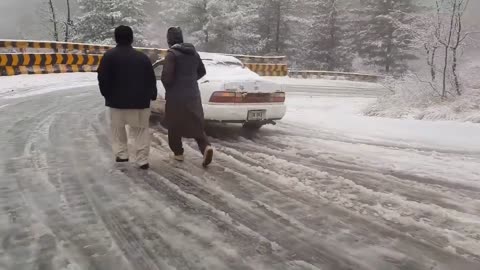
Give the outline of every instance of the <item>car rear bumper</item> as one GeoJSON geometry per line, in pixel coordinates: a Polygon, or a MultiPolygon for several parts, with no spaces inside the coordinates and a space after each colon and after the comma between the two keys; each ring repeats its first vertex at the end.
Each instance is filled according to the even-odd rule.
{"type": "MultiPolygon", "coordinates": [[[[268,123],[275,120],[280,120],[286,115],[286,106],[283,104],[203,104],[204,113],[206,121],[230,123],[243,123],[248,122],[248,112],[251,110],[266,110],[266,119],[257,122],[261,122],[268,123]]],[[[161,99],[151,103],[152,112],[160,114],[164,114],[165,110],[165,100],[161,99]]]]}
{"type": "Polygon", "coordinates": [[[259,122],[269,122],[275,120],[280,120],[285,116],[286,112],[286,106],[283,104],[203,104],[204,112],[206,121],[210,121],[230,123],[243,123],[248,122],[248,112],[256,110],[266,110],[266,118],[259,122]]]}

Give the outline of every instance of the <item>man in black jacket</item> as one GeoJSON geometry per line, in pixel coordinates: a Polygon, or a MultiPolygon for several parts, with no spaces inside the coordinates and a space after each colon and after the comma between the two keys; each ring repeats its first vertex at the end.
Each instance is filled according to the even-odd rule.
{"type": "Polygon", "coordinates": [[[168,133],[169,145],[174,154],[174,158],[179,161],[184,161],[184,150],[182,144],[182,137],[191,138],[195,139],[204,158],[202,166],[206,167],[212,162],[213,156],[213,150],[205,134],[204,127],[204,115],[198,83],[197,81],[206,75],[206,69],[201,59],[194,46],[188,43],[184,43],[182,31],[179,27],[172,27],[168,30],[167,37],[168,44],[170,48],[166,56],[161,79],[166,91],[166,123],[168,127],[168,133]]]}
{"type": "Polygon", "coordinates": [[[113,149],[117,162],[129,162],[129,153],[127,145],[127,134],[126,127],[128,124],[130,135],[135,139],[134,150],[137,164],[143,169],[149,169],[149,164],[148,160],[150,148],[149,117],[150,119],[150,101],[156,99],[157,95],[156,79],[153,68],[149,59],[146,55],[136,50],[132,47],[133,39],[133,32],[131,28],[127,26],[119,26],[115,31],[116,48],[109,50],[104,56],[98,68],[98,78],[100,90],[105,99],[107,108],[110,106],[111,124],[113,139],[113,149]]]}

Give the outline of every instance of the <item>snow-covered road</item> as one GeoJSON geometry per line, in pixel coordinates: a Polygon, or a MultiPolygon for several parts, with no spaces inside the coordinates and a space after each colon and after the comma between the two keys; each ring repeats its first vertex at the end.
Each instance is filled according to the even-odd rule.
{"type": "Polygon", "coordinates": [[[358,113],[371,102],[372,98],[342,98],[293,93],[288,96],[289,111],[285,120],[256,134],[248,133],[236,126],[209,126],[208,131],[217,150],[215,163],[207,170],[200,168],[201,158],[192,143],[188,142],[186,163],[180,164],[170,161],[165,130],[153,120],[152,171],[143,173],[129,165],[116,165],[112,162],[105,110],[96,86],[80,87],[48,93],[40,90],[36,93],[0,97],[0,269],[16,270],[31,269],[135,269],[279,269],[384,270],[395,269],[480,270],[480,140],[480,124],[379,119],[363,117],[358,113]]]}

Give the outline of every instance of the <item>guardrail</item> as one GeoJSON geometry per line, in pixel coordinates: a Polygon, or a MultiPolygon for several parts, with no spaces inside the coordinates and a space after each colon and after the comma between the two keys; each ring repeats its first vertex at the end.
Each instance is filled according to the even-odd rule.
{"type": "Polygon", "coordinates": [[[27,74],[41,74],[58,73],[81,72],[92,72],[96,71],[103,55],[83,54],[61,53],[45,53],[43,54],[0,54],[0,76],[9,76],[27,74]]]}
{"type": "MultiPolygon", "coordinates": [[[[114,48],[116,46],[93,44],[76,43],[62,42],[40,41],[16,40],[0,40],[0,49],[10,50],[10,53],[32,53],[53,52],[91,54],[103,54],[110,49],[114,48]]],[[[160,57],[165,57],[167,50],[165,49],[136,47],[136,49],[143,52],[153,59],[157,59],[160,57]]]]}
{"type": "Polygon", "coordinates": [[[70,51],[80,51],[86,53],[101,53],[106,51],[112,47],[110,46],[89,44],[71,43],[60,42],[40,41],[36,41],[20,40],[22,41],[14,40],[0,40],[0,48],[2,48],[14,50],[18,49],[22,52],[26,52],[28,49],[43,50],[54,50],[59,51],[63,50],[70,51]]]}
{"type": "Polygon", "coordinates": [[[337,72],[327,71],[313,71],[309,70],[305,71],[300,70],[289,70],[288,76],[292,78],[315,79],[328,79],[335,80],[339,79],[356,81],[373,82],[377,82],[383,79],[385,77],[378,75],[365,74],[357,73],[337,72]]]}
{"type": "Polygon", "coordinates": [[[240,60],[245,64],[263,64],[267,63],[270,64],[287,64],[287,57],[285,56],[257,56],[245,55],[231,54],[227,54],[228,56],[232,56],[240,60]]]}
{"type": "Polygon", "coordinates": [[[62,64],[58,65],[36,66],[19,66],[13,67],[9,66],[4,68],[0,67],[0,76],[28,75],[39,74],[67,73],[86,72],[96,72],[98,66],[81,65],[83,66],[75,65],[65,65],[62,64]]]}
{"type": "MultiPolygon", "coordinates": [[[[0,76],[8,76],[24,74],[41,74],[71,72],[95,72],[101,59],[103,54],[115,46],[92,44],[40,41],[15,40],[0,40],[0,76]]],[[[288,72],[288,68],[285,56],[265,56],[231,55],[239,59],[255,72],[263,76],[286,76],[288,72]]],[[[135,49],[143,52],[148,55],[153,63],[158,60],[166,56],[167,50],[163,49],[136,47],[135,49]]]]}
{"type": "MultiPolygon", "coordinates": [[[[96,72],[98,66],[104,53],[115,46],[92,44],[19,40],[0,40],[0,76],[9,76],[23,74],[40,74],[74,72],[96,72]]],[[[288,70],[287,59],[285,56],[256,56],[229,54],[239,59],[249,68],[253,71],[262,76],[288,76],[294,78],[316,78],[341,79],[359,81],[377,82],[383,78],[382,76],[366,74],[324,71],[294,70],[288,70]]],[[[143,52],[148,55],[153,63],[166,56],[167,50],[165,49],[136,47],[135,49],[143,52]]]]}
{"type": "Polygon", "coordinates": [[[45,54],[0,54],[0,67],[10,66],[14,67],[19,66],[43,66],[59,64],[70,65],[83,65],[96,66],[99,64],[102,57],[101,55],[85,54],[73,54],[69,53],[65,54],[61,53],[47,53],[45,54]]]}
{"type": "Polygon", "coordinates": [[[254,72],[262,76],[287,76],[288,74],[288,68],[287,64],[273,64],[253,63],[247,63],[244,65],[254,72]]]}

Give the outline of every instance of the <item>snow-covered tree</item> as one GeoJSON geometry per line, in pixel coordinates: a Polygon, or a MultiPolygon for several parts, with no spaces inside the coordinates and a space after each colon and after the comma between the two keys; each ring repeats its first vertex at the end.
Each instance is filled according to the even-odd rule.
{"type": "Polygon", "coordinates": [[[258,31],[265,40],[265,52],[267,53],[280,54],[286,50],[291,27],[289,23],[292,6],[293,1],[287,0],[267,0],[263,1],[259,1],[259,15],[261,19],[258,24],[258,31]]]}
{"type": "Polygon", "coordinates": [[[347,71],[351,69],[354,56],[354,51],[350,36],[350,26],[349,13],[345,1],[339,0],[314,0],[309,3],[309,7],[313,12],[312,21],[308,31],[305,37],[307,40],[305,47],[309,56],[305,59],[305,66],[314,69],[347,71]]]}
{"type": "Polygon", "coordinates": [[[64,32],[65,36],[64,40],[65,42],[69,42],[70,41],[72,28],[74,27],[74,23],[72,19],[71,5],[70,0],[66,0],[66,19],[64,23],[64,32]]]}
{"type": "Polygon", "coordinates": [[[261,20],[259,11],[260,5],[259,1],[253,0],[234,0],[230,1],[212,0],[191,0],[172,2],[163,0],[159,2],[161,9],[160,16],[164,18],[164,23],[168,25],[174,25],[182,27],[186,38],[195,44],[200,50],[216,52],[237,53],[261,53],[265,47],[265,42],[259,31],[259,25],[261,20]]]}
{"type": "Polygon", "coordinates": [[[60,24],[61,24],[56,6],[52,0],[43,0],[43,5],[41,9],[40,8],[40,13],[43,18],[44,25],[43,25],[48,32],[48,35],[55,41],[59,41],[60,39],[60,24]]]}
{"type": "Polygon", "coordinates": [[[116,26],[123,25],[127,25],[133,28],[135,35],[135,45],[147,45],[148,41],[144,38],[143,34],[145,29],[145,15],[143,7],[144,0],[79,0],[81,15],[77,18],[76,27],[76,33],[75,40],[83,42],[106,44],[114,44],[114,40],[113,33],[116,26]]]}
{"type": "Polygon", "coordinates": [[[230,21],[228,17],[231,7],[231,3],[227,1],[215,0],[186,0],[184,1],[169,2],[164,5],[168,8],[163,9],[160,15],[165,17],[166,24],[180,26],[184,30],[185,34],[192,38],[194,43],[201,49],[207,51],[215,51],[222,47],[223,41],[231,36],[230,32],[231,28],[230,21]]]}
{"type": "Polygon", "coordinates": [[[262,36],[259,26],[263,21],[259,11],[261,2],[260,4],[258,0],[234,0],[233,3],[231,12],[229,14],[231,29],[229,44],[228,43],[226,52],[240,54],[262,54],[265,50],[267,43],[267,37],[262,36]]]}
{"type": "Polygon", "coordinates": [[[408,60],[416,59],[413,38],[413,30],[410,26],[414,20],[414,15],[417,10],[416,0],[361,0],[361,6],[357,11],[357,16],[359,19],[357,23],[359,27],[357,36],[358,46],[358,51],[367,63],[380,67],[387,73],[403,73],[407,68],[408,60]]]}
{"type": "Polygon", "coordinates": [[[416,25],[415,36],[415,40],[419,48],[423,48],[423,52],[430,75],[428,82],[435,92],[445,99],[449,96],[462,95],[462,90],[461,74],[459,74],[459,66],[461,63],[459,55],[463,50],[466,45],[470,42],[469,36],[471,32],[465,27],[464,18],[465,12],[469,6],[469,0],[434,0],[433,7],[426,8],[418,17],[416,25]]]}

